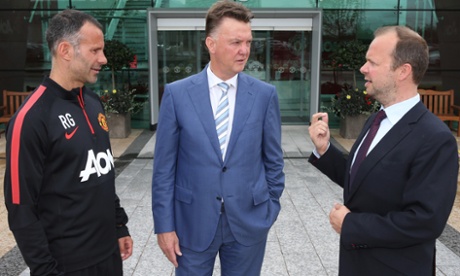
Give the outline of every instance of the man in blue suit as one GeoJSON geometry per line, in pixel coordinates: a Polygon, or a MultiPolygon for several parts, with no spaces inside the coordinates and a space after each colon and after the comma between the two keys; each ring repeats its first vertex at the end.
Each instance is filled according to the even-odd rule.
{"type": "Polygon", "coordinates": [[[366,83],[367,93],[382,104],[382,110],[371,116],[351,149],[348,159],[335,147],[329,143],[330,135],[327,113],[314,114],[309,132],[316,149],[310,158],[311,163],[334,181],[344,188],[344,205],[336,203],[330,214],[330,221],[333,228],[340,236],[340,252],[339,275],[435,275],[435,243],[445,226],[454,202],[457,187],[458,167],[457,142],[448,127],[426,108],[420,100],[417,88],[423,77],[428,65],[428,46],[424,39],[415,32],[404,26],[389,26],[378,29],[366,55],[367,62],[361,67],[366,83]]]}
{"type": "Polygon", "coordinates": [[[280,211],[280,197],[284,188],[283,158],[281,146],[281,126],[278,99],[275,87],[242,73],[249,56],[252,37],[250,22],[254,15],[245,7],[232,1],[219,1],[210,8],[206,17],[206,43],[210,56],[210,62],[202,72],[182,80],[166,85],[160,111],[156,141],[152,190],[152,205],[155,231],[159,245],[167,258],[176,268],[176,275],[211,275],[217,254],[220,258],[222,275],[259,275],[263,260],[267,236],[280,211]]]}

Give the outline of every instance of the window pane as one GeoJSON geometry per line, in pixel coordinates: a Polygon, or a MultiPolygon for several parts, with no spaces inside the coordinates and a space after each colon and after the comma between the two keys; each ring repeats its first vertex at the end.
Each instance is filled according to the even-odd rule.
{"type": "Polygon", "coordinates": [[[396,9],[398,4],[398,0],[365,0],[367,1],[359,0],[319,0],[319,8],[340,9],[396,9]]]}
{"type": "MultiPolygon", "coordinates": [[[[236,2],[239,2],[251,9],[254,8],[316,8],[316,4],[317,0],[295,0],[291,1],[269,0],[236,0],[236,2]]],[[[157,0],[155,4],[156,9],[157,8],[208,8],[217,1],[215,0],[195,0],[179,1],[161,0],[157,0]]]]}
{"type": "Polygon", "coordinates": [[[434,9],[434,0],[406,0],[400,2],[401,7],[399,8],[404,9],[434,9]]]}
{"type": "Polygon", "coordinates": [[[277,88],[282,120],[283,123],[297,124],[305,124],[309,116],[310,93],[311,49],[311,32],[303,31],[255,31],[253,35],[254,37],[250,55],[244,72],[261,80],[271,83],[277,88]]]}

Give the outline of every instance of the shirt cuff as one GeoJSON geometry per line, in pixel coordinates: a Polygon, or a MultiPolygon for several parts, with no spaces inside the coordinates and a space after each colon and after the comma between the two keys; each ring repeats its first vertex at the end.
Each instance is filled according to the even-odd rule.
{"type": "MultiPolygon", "coordinates": [[[[316,147],[313,149],[313,153],[317,159],[320,159],[321,155],[317,152],[316,147]]],[[[328,150],[330,146],[330,142],[329,141],[327,148],[325,152],[327,152],[327,150],[328,150]]]]}

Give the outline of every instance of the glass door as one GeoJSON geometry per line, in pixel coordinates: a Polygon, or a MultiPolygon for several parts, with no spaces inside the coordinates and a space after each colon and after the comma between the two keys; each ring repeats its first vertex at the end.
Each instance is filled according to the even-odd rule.
{"type": "Polygon", "coordinates": [[[283,124],[307,124],[310,112],[310,98],[311,42],[311,31],[256,31],[252,33],[254,38],[251,49],[251,54],[246,66],[244,72],[254,77],[272,84],[277,88],[279,99],[282,120],[283,124]]]}
{"type": "MultiPolygon", "coordinates": [[[[312,114],[319,111],[319,98],[321,39],[321,11],[304,9],[286,9],[282,11],[276,10],[262,10],[255,12],[255,17],[251,22],[253,33],[253,40],[250,57],[243,72],[261,80],[272,84],[277,88],[283,124],[307,124],[312,114]]],[[[165,85],[174,81],[200,72],[210,60],[205,44],[205,22],[206,10],[190,11],[170,11],[153,9],[148,11],[150,80],[151,126],[155,128],[158,116],[158,111],[165,85]]]]}
{"type": "Polygon", "coordinates": [[[158,40],[159,42],[157,46],[158,52],[158,74],[160,97],[160,101],[162,96],[165,84],[172,82],[200,72],[206,65],[209,61],[209,56],[204,43],[205,37],[204,31],[158,31],[158,40]]]}
{"type": "MultiPolygon", "coordinates": [[[[311,38],[311,32],[307,31],[254,31],[251,53],[245,68],[244,72],[254,77],[272,84],[277,88],[281,110],[282,122],[286,124],[306,124],[309,116],[310,96],[310,64],[311,54],[310,50],[311,38]]],[[[204,43],[205,35],[204,31],[158,31],[158,61],[159,98],[160,102],[165,84],[181,79],[201,71],[210,60],[204,43]]]]}

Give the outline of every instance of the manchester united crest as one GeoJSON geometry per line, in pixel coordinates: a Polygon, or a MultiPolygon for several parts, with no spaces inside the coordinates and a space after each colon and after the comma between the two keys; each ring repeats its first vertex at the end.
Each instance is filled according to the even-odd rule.
{"type": "Polygon", "coordinates": [[[100,125],[102,129],[108,132],[109,130],[106,117],[104,114],[100,113],[98,115],[99,126],[100,125]]]}

